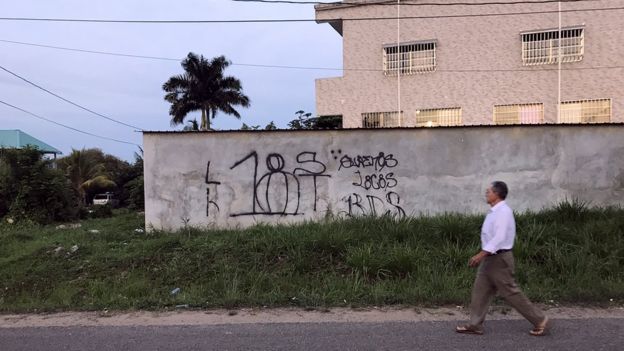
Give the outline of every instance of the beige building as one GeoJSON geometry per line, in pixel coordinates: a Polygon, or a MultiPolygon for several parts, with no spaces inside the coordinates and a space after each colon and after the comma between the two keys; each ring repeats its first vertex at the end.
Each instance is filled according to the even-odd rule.
{"type": "Polygon", "coordinates": [[[382,1],[351,0],[344,3],[316,5],[316,18],[318,23],[329,23],[343,38],[343,77],[316,80],[316,106],[318,116],[342,115],[344,128],[511,124],[624,122],[624,4],[619,0],[591,0],[561,1],[561,13],[558,2],[520,3],[516,0],[505,0],[509,4],[483,5],[492,0],[461,0],[472,5],[448,5],[460,0],[410,1],[382,1]],[[424,2],[447,5],[419,5],[424,2]]]}

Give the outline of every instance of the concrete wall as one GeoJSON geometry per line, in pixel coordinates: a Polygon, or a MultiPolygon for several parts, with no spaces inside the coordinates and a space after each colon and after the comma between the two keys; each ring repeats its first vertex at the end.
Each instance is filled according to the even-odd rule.
{"type": "Polygon", "coordinates": [[[288,223],[323,218],[328,212],[340,216],[355,216],[374,213],[379,214],[407,215],[453,211],[480,214],[488,209],[482,198],[486,187],[491,180],[505,180],[510,186],[509,204],[517,210],[538,209],[574,197],[600,205],[621,204],[624,200],[624,125],[591,126],[473,127],[453,128],[320,131],[153,133],[144,133],[146,220],[147,227],[171,229],[180,228],[186,223],[197,226],[243,227],[259,223],[288,223]]]}
{"type": "MultiPolygon", "coordinates": [[[[558,79],[557,65],[523,66],[520,32],[558,28],[557,3],[484,6],[401,6],[401,16],[423,16],[552,11],[556,13],[508,16],[423,19],[403,19],[400,25],[400,42],[437,39],[436,57],[437,67],[435,72],[401,76],[401,108],[406,120],[404,126],[414,126],[417,110],[438,108],[461,107],[463,125],[493,124],[493,105],[536,103],[544,103],[544,122],[557,123],[558,79]]],[[[397,20],[376,21],[346,21],[342,22],[344,77],[316,80],[316,114],[321,115],[342,115],[344,128],[359,128],[362,124],[362,113],[398,111],[397,76],[385,76],[383,72],[383,45],[397,43],[397,20]]],[[[622,10],[562,12],[562,26],[585,26],[585,50],[583,61],[562,64],[561,101],[612,98],[612,122],[624,122],[624,71],[620,60],[624,55],[622,10]]],[[[397,17],[396,6],[374,6],[352,7],[325,5],[316,7],[317,21],[341,18],[397,17]]],[[[619,0],[603,0],[590,2],[562,3],[562,10],[621,7],[619,0]]]]}

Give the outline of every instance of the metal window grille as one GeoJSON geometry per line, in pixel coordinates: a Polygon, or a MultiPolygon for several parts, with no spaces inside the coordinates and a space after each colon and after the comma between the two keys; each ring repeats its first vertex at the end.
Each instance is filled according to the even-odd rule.
{"type": "Polygon", "coordinates": [[[596,99],[594,100],[587,100],[569,101],[561,102],[559,123],[607,123],[611,121],[612,107],[611,99],[596,99]]]}
{"type": "Polygon", "coordinates": [[[401,127],[402,123],[403,116],[403,112],[399,113],[396,111],[389,112],[384,112],[362,113],[362,128],[378,128],[397,127],[401,127]]]}
{"type": "Polygon", "coordinates": [[[423,73],[435,71],[436,65],[436,41],[426,41],[422,42],[407,43],[398,45],[386,45],[383,49],[383,69],[385,75],[397,75],[399,70],[402,75],[409,75],[419,73],[423,73]]]}
{"type": "Polygon", "coordinates": [[[494,106],[493,120],[495,124],[537,124],[544,123],[544,105],[541,103],[529,103],[525,104],[498,105],[494,106]]]}
{"type": "Polygon", "coordinates": [[[564,63],[582,61],[584,52],[584,28],[569,28],[561,30],[561,38],[559,38],[559,29],[546,31],[525,33],[521,34],[522,38],[522,59],[524,65],[534,65],[553,64],[558,63],[559,55],[561,50],[561,62],[564,63]]]}
{"type": "Polygon", "coordinates": [[[421,127],[450,126],[456,126],[462,124],[461,116],[462,112],[461,108],[457,107],[453,108],[425,109],[417,110],[415,114],[416,126],[421,127]]]}

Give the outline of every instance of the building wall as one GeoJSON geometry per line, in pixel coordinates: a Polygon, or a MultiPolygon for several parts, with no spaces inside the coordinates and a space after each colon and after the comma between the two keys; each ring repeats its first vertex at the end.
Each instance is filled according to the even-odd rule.
{"type": "Polygon", "coordinates": [[[248,132],[144,133],[146,224],[148,228],[178,229],[186,225],[232,228],[249,226],[258,223],[290,223],[321,219],[329,214],[340,217],[387,213],[399,216],[448,212],[483,213],[488,209],[483,199],[485,187],[493,180],[505,180],[510,187],[509,204],[518,211],[537,210],[563,200],[577,198],[595,205],[615,205],[624,203],[624,125],[569,126],[459,127],[453,128],[416,129],[248,132]]]}
{"type": "MultiPolygon", "coordinates": [[[[520,33],[525,31],[558,28],[558,13],[507,16],[429,19],[402,19],[400,25],[400,42],[436,39],[437,68],[435,72],[400,76],[401,107],[408,122],[405,126],[412,126],[416,110],[433,108],[462,107],[463,123],[468,125],[493,124],[493,106],[501,104],[543,103],[545,123],[557,123],[558,81],[557,65],[523,66],[520,33]],[[457,70],[483,70],[483,72],[457,72],[457,70]]],[[[343,21],[343,59],[345,71],[343,77],[316,80],[316,105],[318,115],[343,115],[344,128],[361,128],[361,114],[367,112],[398,111],[398,80],[396,76],[384,76],[383,71],[383,45],[397,43],[397,20],[378,21],[343,21]],[[378,71],[364,71],[360,69],[373,69],[378,71]]],[[[561,101],[612,98],[612,122],[624,122],[624,68],[593,69],[597,67],[623,66],[624,10],[562,12],[562,27],[583,25],[585,29],[585,53],[582,61],[562,64],[561,87],[561,101]]],[[[482,6],[401,6],[401,16],[420,16],[547,11],[557,11],[557,3],[546,4],[482,6]]],[[[370,6],[351,8],[324,5],[317,7],[317,21],[335,18],[392,17],[397,15],[396,6],[370,6]]],[[[622,7],[618,0],[606,0],[596,2],[562,3],[562,10],[614,7],[622,7]]]]}

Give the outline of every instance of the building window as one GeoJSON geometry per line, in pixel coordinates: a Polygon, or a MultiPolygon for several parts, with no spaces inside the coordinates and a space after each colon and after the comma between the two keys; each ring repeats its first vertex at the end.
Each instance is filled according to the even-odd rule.
{"type": "Polygon", "coordinates": [[[541,103],[530,103],[526,104],[521,104],[499,105],[494,106],[493,120],[495,124],[501,125],[502,124],[539,124],[544,122],[544,105],[541,103]]]}
{"type": "Polygon", "coordinates": [[[383,69],[385,75],[397,75],[399,71],[401,75],[408,75],[418,73],[422,73],[434,71],[436,67],[436,41],[423,41],[419,42],[403,43],[399,45],[385,45],[383,49],[383,69]]]}
{"type": "Polygon", "coordinates": [[[559,29],[543,31],[522,33],[522,59],[524,65],[538,65],[558,63],[559,56],[561,56],[561,62],[564,63],[582,61],[584,52],[584,28],[567,28],[561,30],[561,40],[559,37],[559,29]]]}
{"type": "Polygon", "coordinates": [[[401,127],[403,114],[401,111],[400,115],[397,111],[390,112],[384,112],[362,113],[362,128],[378,128],[397,127],[401,127]]]}
{"type": "Polygon", "coordinates": [[[456,126],[462,124],[461,116],[462,112],[461,108],[458,107],[454,108],[425,109],[417,110],[415,114],[416,126],[421,127],[448,126],[456,126]]]}
{"type": "Polygon", "coordinates": [[[597,99],[595,100],[589,100],[569,101],[561,102],[560,107],[560,112],[559,123],[607,123],[611,121],[612,106],[611,99],[597,99]]]}

